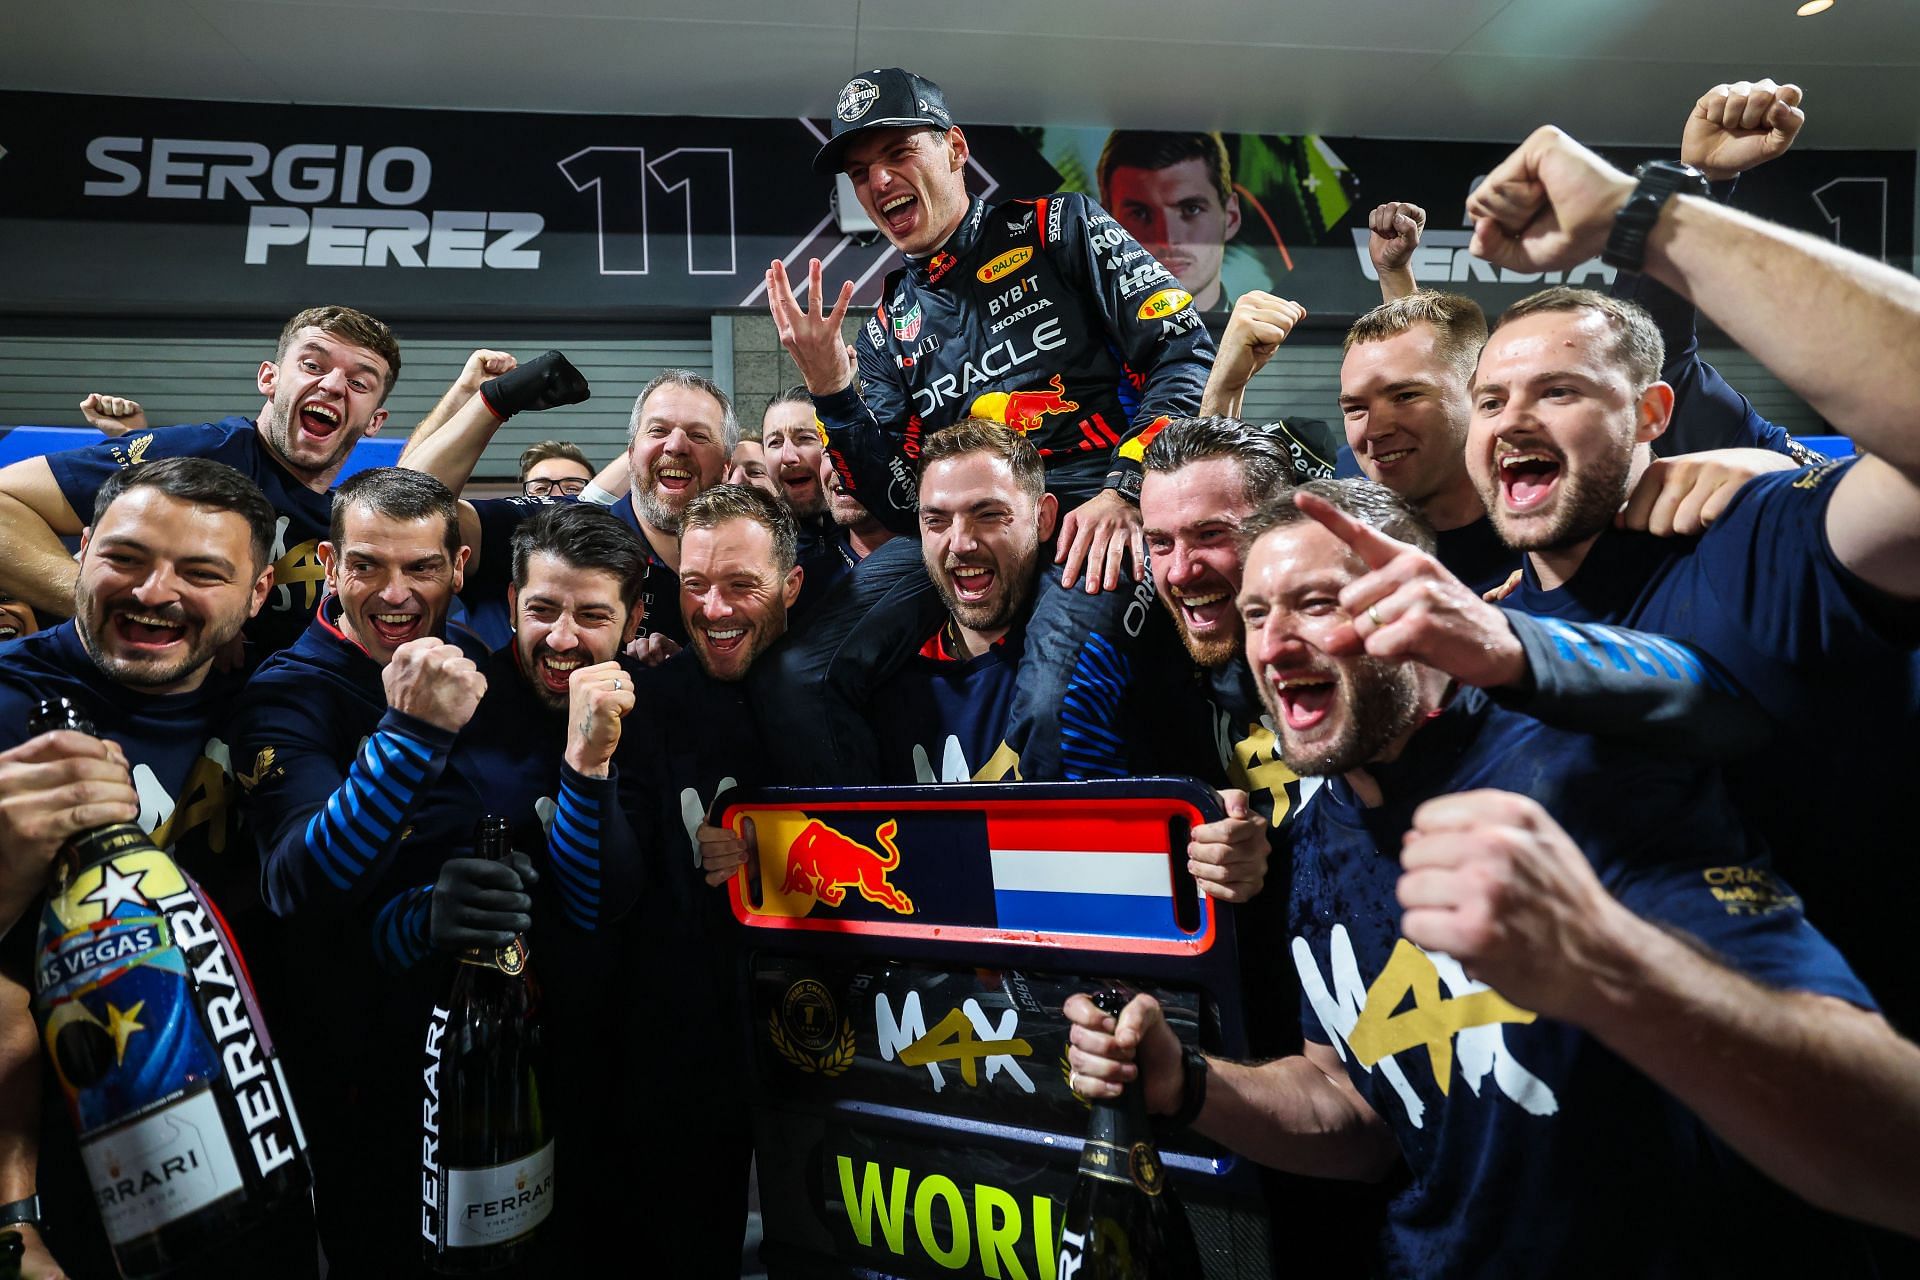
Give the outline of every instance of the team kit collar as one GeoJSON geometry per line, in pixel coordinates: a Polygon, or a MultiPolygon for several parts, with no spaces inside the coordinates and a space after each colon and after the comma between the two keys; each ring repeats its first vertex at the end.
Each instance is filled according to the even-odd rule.
{"type": "Polygon", "coordinates": [[[909,259],[909,268],[916,283],[926,285],[938,284],[978,243],[986,209],[985,201],[977,196],[972,196],[967,212],[953,234],[940,250],[924,259],[909,259]]]}

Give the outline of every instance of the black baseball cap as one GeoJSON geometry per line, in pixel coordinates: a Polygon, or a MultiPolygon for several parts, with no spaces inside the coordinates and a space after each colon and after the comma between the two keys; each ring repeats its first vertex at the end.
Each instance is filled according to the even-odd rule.
{"type": "Polygon", "coordinates": [[[859,132],[875,128],[934,127],[944,132],[954,126],[938,84],[898,67],[870,70],[854,77],[843,86],[836,99],[830,140],[818,151],[813,164],[815,172],[827,175],[839,173],[848,138],[859,132]]]}

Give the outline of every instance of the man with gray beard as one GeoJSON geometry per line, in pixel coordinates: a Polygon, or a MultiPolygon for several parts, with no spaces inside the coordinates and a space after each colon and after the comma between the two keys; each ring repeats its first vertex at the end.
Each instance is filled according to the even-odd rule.
{"type": "Polygon", "coordinates": [[[660,661],[686,645],[687,636],[678,605],[679,536],[681,516],[692,497],[722,481],[741,432],[729,396],[706,376],[687,370],[666,370],[650,381],[637,398],[630,419],[627,459],[631,477],[630,492],[610,507],[614,515],[638,534],[648,549],[640,634],[627,653],[649,663],[660,661]]]}

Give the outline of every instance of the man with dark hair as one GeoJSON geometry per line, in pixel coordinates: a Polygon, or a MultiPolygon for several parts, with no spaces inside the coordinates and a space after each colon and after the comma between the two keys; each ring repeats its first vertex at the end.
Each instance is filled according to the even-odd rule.
{"type": "Polygon", "coordinates": [[[578,496],[592,480],[595,470],[583,452],[570,441],[544,440],[528,447],[518,458],[518,473],[523,493],[531,497],[578,496]]]}
{"type": "Polygon", "coordinates": [[[751,485],[777,498],[781,495],[779,485],[770,472],[762,440],[762,428],[759,424],[742,423],[740,437],[733,447],[723,479],[723,483],[751,485]]]}
{"type": "Polygon", "coordinates": [[[785,389],[769,402],[763,415],[761,438],[769,466],[777,480],[781,494],[798,522],[810,522],[825,515],[827,506],[820,480],[820,465],[824,456],[825,432],[816,419],[811,397],[803,383],[785,389]]]}
{"type": "Polygon", "coordinates": [[[276,578],[274,593],[247,632],[266,651],[283,646],[298,636],[319,601],[323,572],[312,554],[328,516],[327,492],[356,441],[379,430],[388,415],[382,406],[400,370],[399,346],[382,322],[345,306],[324,306],[300,311],[282,329],[273,358],[260,364],[256,383],[266,399],[255,422],[233,417],[214,424],[166,427],[14,464],[0,472],[0,538],[9,550],[0,560],[0,585],[36,607],[58,614],[70,604],[76,568],[58,539],[78,533],[102,483],[125,466],[172,456],[207,457],[233,465],[262,489],[278,515],[271,542],[276,578]]]}
{"type": "Polygon", "coordinates": [[[1414,1177],[1395,1200],[1371,1265],[1391,1274],[1444,1274],[1466,1267],[1744,1275],[1757,1268],[1858,1266],[1863,1242],[1845,1227],[1766,1185],[1735,1151],[1835,1202],[1871,1188],[1871,1202],[1912,1204],[1913,1175],[1827,1146],[1826,1122],[1850,1138],[1911,1109],[1920,1052],[1892,1033],[1838,953],[1812,928],[1733,810],[1716,774],[1543,727],[1425,665],[1354,651],[1353,635],[1369,635],[1382,564],[1417,551],[1426,532],[1410,508],[1366,482],[1317,482],[1249,517],[1241,530],[1248,557],[1239,601],[1253,665],[1291,766],[1326,781],[1295,827],[1294,944],[1309,1035],[1305,1053],[1252,1067],[1210,1060],[1188,1070],[1151,997],[1137,997],[1116,1020],[1076,996],[1069,1064],[1083,1094],[1106,1098],[1137,1079],[1149,1106],[1270,1165],[1323,1176],[1376,1180],[1404,1158],[1414,1177]],[[1765,1238],[1731,1241],[1713,1224],[1761,1205],[1771,1227],[1765,1238]],[[1727,1092],[1712,1063],[1738,1059],[1761,1087],[1727,1092]],[[1754,909],[1730,911],[1713,885],[1752,886],[1754,909]],[[1818,1099],[1819,1123],[1776,1105],[1781,1096],[1818,1099]],[[1664,1211],[1618,1224],[1657,1185],[1664,1211]]]}
{"type": "MultiPolygon", "coordinates": [[[[1569,622],[1625,625],[1671,635],[1716,659],[1780,729],[1825,740],[1821,766],[1860,797],[1894,796],[1915,764],[1909,745],[1911,717],[1920,707],[1910,603],[1920,592],[1906,566],[1920,523],[1906,492],[1902,455],[1868,430],[1854,433],[1876,456],[1764,477],[1693,499],[1698,518],[1713,520],[1700,538],[1658,539],[1616,528],[1614,513],[1650,464],[1650,445],[1670,421],[1673,391],[1647,365],[1658,332],[1639,306],[1585,291],[1554,288],[1525,300],[1502,317],[1481,358],[1467,462],[1502,539],[1525,553],[1524,577],[1509,602],[1521,610],[1569,622]]],[[[1889,878],[1907,875],[1906,863],[1876,856],[1903,844],[1904,818],[1893,803],[1862,802],[1811,812],[1781,781],[1771,754],[1741,760],[1730,772],[1736,795],[1898,1019],[1916,1016],[1889,908],[1889,878]]],[[[1761,350],[1813,403],[1835,394],[1802,359],[1761,350]]],[[[1853,318],[1836,310],[1826,323],[1851,326],[1853,318]]],[[[1850,284],[1855,274],[1849,262],[1833,274],[1850,284]]],[[[1745,753],[1767,742],[1759,735],[1738,747],[1745,753]]]]}
{"type": "Polygon", "coordinates": [[[798,534],[792,515],[755,488],[728,485],[718,487],[690,502],[682,525],[683,553],[680,582],[684,621],[699,663],[711,678],[727,682],[741,680],[754,660],[785,633],[787,614],[799,601],[805,571],[798,561],[798,534]]]}
{"type": "Polygon", "coordinates": [[[614,1168],[602,1168],[602,1116],[588,1103],[606,1060],[590,1051],[604,1017],[605,951],[649,874],[626,819],[627,733],[638,667],[619,657],[634,628],[645,552],[636,536],[597,505],[564,503],[521,522],[513,535],[513,640],[479,668],[487,687],[470,719],[459,727],[439,776],[403,811],[407,829],[370,895],[372,956],[389,977],[363,1004],[392,1051],[369,1068],[358,1119],[380,1151],[364,1156],[346,1220],[339,1189],[322,1183],[319,1193],[333,1224],[354,1226],[356,1256],[378,1257],[380,1248],[417,1247],[418,1216],[403,1188],[417,1179],[417,1140],[405,1117],[417,1111],[417,1071],[411,1059],[441,977],[429,957],[465,948],[501,946],[521,932],[538,961],[550,1062],[542,1101],[570,1191],[554,1207],[542,1256],[548,1266],[582,1265],[587,1256],[604,1256],[605,1238],[618,1220],[593,1189],[618,1184],[614,1168]],[[514,852],[507,866],[475,858],[474,823],[484,813],[509,821],[514,852]]]}
{"type": "MultiPolygon", "coordinates": [[[[111,821],[136,821],[210,890],[248,952],[260,956],[257,869],[240,836],[224,725],[242,677],[215,671],[214,656],[266,601],[273,581],[268,552],[276,516],[257,486],[232,468],[204,458],[169,458],[112,474],[100,488],[82,539],[69,621],[0,647],[0,930],[8,939],[0,983],[0,1081],[0,1202],[26,1201],[35,1193],[36,1134],[48,1136],[39,1180],[49,1232],[75,1274],[112,1273],[87,1176],[54,1089],[42,1109],[39,1044],[26,1003],[35,923],[24,915],[46,886],[50,865],[65,838],[111,821]],[[92,722],[98,737],[62,731],[28,739],[27,722],[39,699],[64,697],[92,722]]],[[[22,1224],[32,1274],[52,1274],[35,1219],[22,1224]]],[[[234,1261],[266,1265],[257,1242],[235,1242],[234,1261]]],[[[260,974],[263,1000],[273,995],[269,975],[260,974]]]]}
{"type": "MultiPolygon", "coordinates": [[[[269,907],[283,918],[282,941],[294,957],[325,953],[327,966],[292,965],[304,1018],[281,1034],[296,1047],[295,1094],[307,1100],[322,1241],[332,1266],[376,1272],[411,1237],[382,1217],[397,1183],[367,1176],[361,1149],[376,1150],[396,1119],[378,1107],[394,1091],[372,1056],[348,1047],[338,1028],[355,1025],[382,1042],[399,1043],[382,1005],[366,997],[390,985],[373,959],[374,912],[396,887],[390,877],[404,856],[422,807],[439,782],[459,732],[471,720],[485,690],[484,652],[444,640],[446,616],[467,562],[458,501],[443,484],[423,472],[387,467],[358,473],[336,491],[328,536],[317,548],[330,590],[304,636],[261,666],[241,697],[234,728],[235,765],[246,791],[260,862],[260,882],[269,907]]],[[[464,898],[492,887],[471,877],[447,896],[464,898]]]]}
{"type": "Polygon", "coordinates": [[[1226,245],[1240,229],[1241,213],[1225,144],[1220,134],[1118,130],[1109,135],[1096,168],[1101,204],[1164,266],[1175,275],[1199,311],[1225,310],[1233,301],[1221,277],[1226,245]]]}

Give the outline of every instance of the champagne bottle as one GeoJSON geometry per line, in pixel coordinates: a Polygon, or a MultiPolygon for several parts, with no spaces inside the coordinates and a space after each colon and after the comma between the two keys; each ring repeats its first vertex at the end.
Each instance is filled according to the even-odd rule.
{"type": "MultiPolygon", "coordinates": [[[[1119,1100],[1094,1099],[1078,1173],[1064,1217],[1056,1280],[1197,1280],[1203,1272],[1184,1210],[1168,1180],[1153,1141],[1139,1082],[1128,1084],[1119,1100]]],[[[1126,1002],[1109,991],[1094,997],[1100,1008],[1116,1017],[1126,1002]]]]}
{"type": "MultiPolygon", "coordinates": [[[[245,964],[219,911],[191,877],[138,826],[126,821],[76,835],[63,848],[39,927],[35,958],[35,1007],[56,1083],[65,1098],[109,1243],[124,1276],[142,1276],[228,1265],[268,1242],[313,1256],[313,1212],[303,1134],[245,964]]],[[[28,724],[34,733],[63,728],[93,734],[93,727],[67,699],[42,700],[28,724]]]]}
{"type": "MultiPolygon", "coordinates": [[[[422,1224],[426,1260],[433,1269],[448,1274],[470,1274],[526,1265],[536,1231],[553,1206],[554,1144],[548,1132],[541,1091],[546,1079],[540,992],[530,967],[525,939],[517,935],[503,947],[467,950],[458,956],[445,1002],[433,1008],[427,1029],[422,1153],[425,1196],[422,1224]]],[[[476,832],[477,856],[505,861],[510,851],[509,825],[502,817],[482,817],[476,832]]]]}

